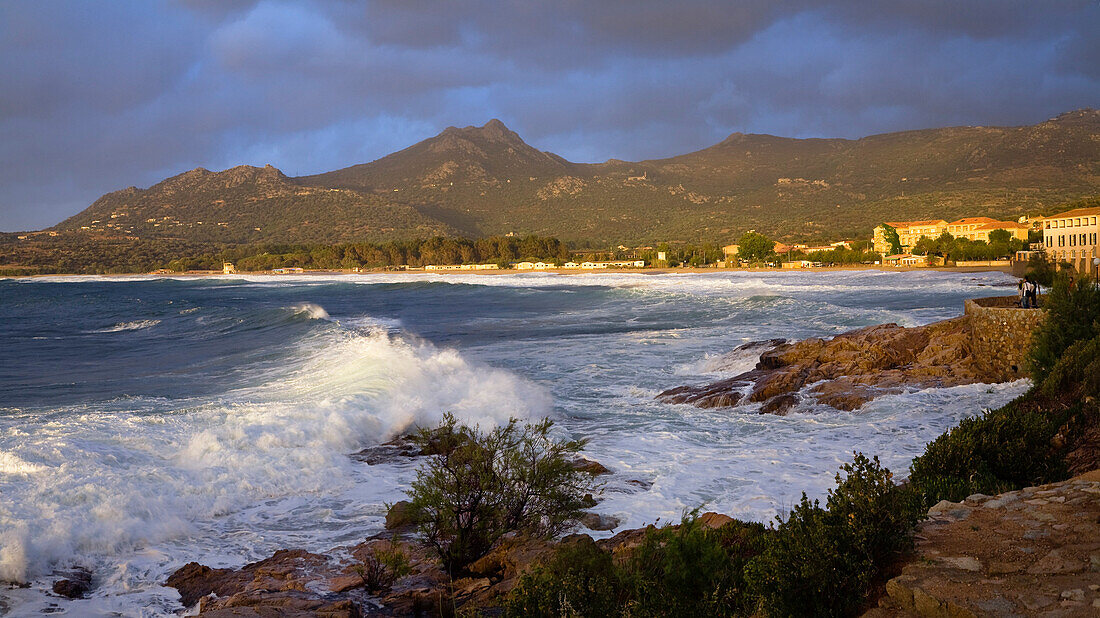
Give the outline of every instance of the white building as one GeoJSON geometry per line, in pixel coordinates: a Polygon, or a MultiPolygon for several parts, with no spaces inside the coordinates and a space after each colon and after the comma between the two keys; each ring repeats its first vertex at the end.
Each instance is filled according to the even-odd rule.
{"type": "Polygon", "coordinates": [[[1043,223],[1043,246],[1048,258],[1057,263],[1065,262],[1070,264],[1079,271],[1088,272],[1092,270],[1092,260],[1098,256],[1098,242],[1100,207],[1076,209],[1046,217],[1043,223]]]}

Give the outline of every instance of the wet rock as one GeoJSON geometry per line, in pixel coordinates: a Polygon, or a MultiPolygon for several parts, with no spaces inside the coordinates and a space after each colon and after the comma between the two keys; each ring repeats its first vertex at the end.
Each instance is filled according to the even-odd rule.
{"type": "Polygon", "coordinates": [[[796,393],[808,384],[816,384],[810,392],[817,401],[841,410],[855,410],[879,395],[901,392],[906,387],[927,388],[1000,381],[997,376],[978,366],[971,351],[967,316],[915,328],[906,328],[893,324],[873,326],[838,335],[831,340],[813,339],[779,345],[762,353],[755,369],[742,375],[706,385],[679,387],[661,393],[657,399],[670,403],[689,403],[702,407],[734,406],[747,402],[765,402],[780,395],[796,393]],[[747,399],[740,394],[747,387],[751,391],[747,399]]]}
{"type": "Polygon", "coordinates": [[[710,408],[731,407],[735,405],[742,399],[743,394],[739,391],[752,383],[747,374],[743,374],[736,377],[701,386],[682,386],[667,390],[659,394],[656,399],[662,402],[672,404],[691,404],[701,408],[710,408]]]}
{"type": "Polygon", "coordinates": [[[765,414],[786,415],[789,410],[797,405],[799,401],[799,396],[788,393],[775,396],[768,400],[761,406],[760,413],[765,414]]]}
{"type": "Polygon", "coordinates": [[[619,518],[609,515],[600,514],[589,512],[583,513],[579,521],[585,528],[596,531],[607,531],[612,530],[620,525],[621,521],[619,518]]]}
{"type": "Polygon", "coordinates": [[[370,465],[374,465],[386,463],[391,463],[405,459],[420,456],[424,454],[420,448],[410,440],[408,436],[402,436],[378,445],[366,448],[349,456],[354,459],[370,465]]]}
{"type": "Polygon", "coordinates": [[[762,378],[757,381],[748,398],[752,402],[762,402],[779,395],[797,391],[806,383],[808,372],[794,368],[782,368],[762,378]]]}
{"type": "Polygon", "coordinates": [[[608,474],[612,473],[607,467],[596,461],[581,457],[571,461],[572,469],[582,472],[586,472],[594,476],[608,474]]]}
{"type": "Polygon", "coordinates": [[[201,599],[212,593],[221,596],[231,594],[240,589],[247,578],[238,574],[231,569],[214,569],[195,562],[191,562],[182,567],[169,576],[165,585],[177,589],[181,596],[181,601],[184,606],[191,607],[201,599]]]}
{"type": "Polygon", "coordinates": [[[390,530],[409,528],[416,526],[417,522],[411,510],[411,503],[407,501],[398,501],[389,507],[385,520],[385,529],[390,530]]]}
{"type": "Polygon", "coordinates": [[[755,355],[759,358],[763,354],[768,353],[787,343],[786,339],[776,339],[753,341],[740,345],[707,366],[707,371],[725,371],[749,358],[755,355]]]}
{"type": "Polygon", "coordinates": [[[92,573],[84,569],[76,569],[67,574],[67,578],[56,581],[52,587],[53,592],[58,595],[73,599],[83,598],[92,588],[92,573]]]}

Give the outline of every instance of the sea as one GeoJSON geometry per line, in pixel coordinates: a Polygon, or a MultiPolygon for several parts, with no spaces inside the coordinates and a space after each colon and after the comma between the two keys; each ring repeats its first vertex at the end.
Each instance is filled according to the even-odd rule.
{"type": "Polygon", "coordinates": [[[507,421],[552,418],[557,436],[590,440],[584,454],[612,469],[602,480],[596,512],[621,519],[620,529],[677,521],[695,507],[765,523],[785,514],[805,494],[824,499],[838,470],[857,451],[877,456],[901,478],[928,442],[966,417],[1003,404],[1026,390],[1028,382],[917,390],[881,397],[850,413],[803,402],[789,416],[760,415],[758,405],[708,410],[654,401],[664,388],[712,381],[753,368],[756,356],[729,352],[747,341],[825,337],[880,322],[914,326],[959,316],[966,298],[1015,293],[1015,280],[1003,273],[854,270],[817,272],[430,274],[424,273],[177,277],[45,277],[0,279],[0,581],[25,582],[25,587],[0,584],[0,615],[173,616],[182,610],[176,590],[162,586],[168,574],[191,560],[215,567],[238,567],[286,547],[322,551],[381,533],[387,506],[403,498],[420,462],[413,458],[368,466],[353,454],[438,420],[447,412],[484,429],[507,421]],[[95,587],[88,599],[66,600],[50,593],[52,583],[73,567],[93,572],[95,587]]]}

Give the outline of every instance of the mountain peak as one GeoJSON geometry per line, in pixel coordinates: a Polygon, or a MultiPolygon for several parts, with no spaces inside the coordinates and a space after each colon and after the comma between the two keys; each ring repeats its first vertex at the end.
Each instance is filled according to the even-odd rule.
{"type": "Polygon", "coordinates": [[[480,139],[495,142],[501,142],[524,143],[520,136],[509,129],[501,120],[493,118],[480,127],[471,125],[461,128],[451,126],[447,127],[438,137],[456,136],[471,139],[480,139]]]}

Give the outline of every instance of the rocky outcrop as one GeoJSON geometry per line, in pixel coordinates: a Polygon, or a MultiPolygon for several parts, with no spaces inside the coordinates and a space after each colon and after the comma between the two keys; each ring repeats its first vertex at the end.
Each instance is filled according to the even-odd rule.
{"type": "Polygon", "coordinates": [[[854,410],[879,395],[902,392],[906,388],[946,387],[973,383],[996,382],[1001,375],[984,369],[972,352],[968,318],[962,317],[908,329],[892,324],[871,326],[839,335],[830,340],[814,338],[792,343],[780,343],[763,352],[753,370],[714,383],[698,386],[681,386],[660,393],[656,399],[669,403],[688,403],[703,408],[726,407],[759,403],[761,413],[784,414],[805,398],[841,410],[854,410]]]}
{"type": "MultiPolygon", "coordinates": [[[[339,547],[322,554],[298,550],[281,550],[264,560],[235,569],[217,569],[191,562],[177,570],[165,584],[179,590],[183,606],[197,606],[201,616],[324,616],[334,618],[369,616],[453,616],[455,609],[471,603],[475,607],[492,607],[518,583],[520,577],[561,545],[588,543],[616,553],[629,551],[641,542],[649,528],[622,531],[609,539],[595,541],[585,534],[574,534],[555,542],[507,534],[484,556],[470,565],[462,578],[450,579],[431,550],[411,541],[378,536],[351,547],[339,547]],[[402,552],[409,563],[409,572],[376,589],[371,589],[368,565],[382,553],[402,552]]],[[[719,528],[735,520],[717,513],[704,513],[698,520],[708,528],[719,528]]],[[[604,524],[612,518],[596,515],[604,524]]]]}
{"type": "Polygon", "coordinates": [[[1094,471],[1063,482],[1019,490],[995,496],[973,495],[961,503],[940,502],[929,511],[929,519],[918,529],[916,553],[900,574],[886,584],[887,595],[868,616],[1069,616],[1096,616],[1100,609],[1100,471],[1094,471]]]}

